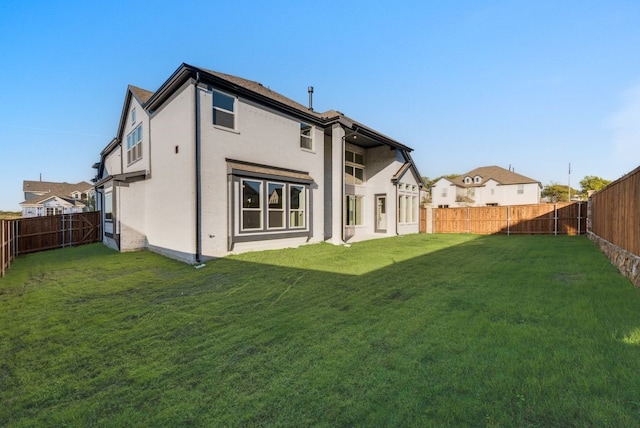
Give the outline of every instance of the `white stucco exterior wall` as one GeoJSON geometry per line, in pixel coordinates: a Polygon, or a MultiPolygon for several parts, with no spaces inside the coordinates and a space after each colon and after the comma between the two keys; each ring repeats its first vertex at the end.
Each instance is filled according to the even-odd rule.
{"type": "Polygon", "coordinates": [[[145,189],[144,198],[137,202],[146,204],[146,228],[145,232],[149,246],[153,249],[174,257],[194,261],[192,255],[196,253],[195,222],[196,187],[195,182],[195,136],[194,85],[186,83],[174,96],[170,102],[164,104],[151,118],[150,124],[151,168],[150,175],[144,183],[145,189]]]}

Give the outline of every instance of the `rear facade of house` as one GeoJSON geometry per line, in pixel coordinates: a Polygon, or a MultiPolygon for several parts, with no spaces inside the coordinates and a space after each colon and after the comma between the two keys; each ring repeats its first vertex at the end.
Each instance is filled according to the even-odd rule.
{"type": "Polygon", "coordinates": [[[96,180],[97,201],[103,212],[104,243],[123,252],[146,248],[188,262],[194,262],[238,252],[298,246],[307,243],[326,241],[336,244],[371,238],[418,232],[419,222],[420,176],[410,156],[411,149],[336,111],[318,113],[279,94],[254,81],[183,64],[156,92],[150,92],[131,86],[127,90],[116,137],[102,150],[96,180]]]}

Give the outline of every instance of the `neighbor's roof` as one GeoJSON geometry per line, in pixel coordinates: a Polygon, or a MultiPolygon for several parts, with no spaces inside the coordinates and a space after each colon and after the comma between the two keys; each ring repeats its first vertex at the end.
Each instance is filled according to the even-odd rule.
{"type": "Polygon", "coordinates": [[[23,192],[36,193],[41,193],[63,195],[70,197],[74,191],[83,192],[93,188],[93,185],[83,181],[75,184],[63,182],[57,182],[37,181],[23,180],[23,192]]]}
{"type": "Polygon", "coordinates": [[[81,207],[85,207],[86,205],[85,203],[79,200],[71,198],[70,197],[58,194],[45,194],[43,195],[39,195],[24,201],[19,204],[22,205],[40,205],[48,200],[56,198],[62,200],[66,202],[72,206],[81,207]]]}
{"type": "Polygon", "coordinates": [[[502,185],[525,184],[536,183],[540,184],[540,182],[525,176],[497,166],[487,166],[477,168],[450,180],[453,183],[458,186],[465,187],[476,187],[484,185],[488,180],[492,179],[502,185]],[[467,177],[474,179],[474,177],[480,177],[481,179],[479,183],[464,184],[464,179],[467,177]]]}

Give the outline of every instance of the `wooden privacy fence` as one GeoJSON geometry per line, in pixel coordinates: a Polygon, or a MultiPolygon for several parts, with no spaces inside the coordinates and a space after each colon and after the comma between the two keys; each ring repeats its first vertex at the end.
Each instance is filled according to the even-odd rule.
{"type": "Polygon", "coordinates": [[[483,234],[527,234],[578,235],[586,233],[586,226],[587,206],[586,202],[571,202],[567,203],[542,204],[484,207],[438,208],[433,208],[433,233],[460,233],[483,234]]]}
{"type": "Polygon", "coordinates": [[[17,220],[0,220],[2,231],[0,237],[2,261],[0,272],[0,276],[4,276],[12,261],[16,256],[46,250],[97,242],[101,241],[101,224],[100,211],[92,212],[56,215],[43,217],[25,218],[17,220]]]}
{"type": "Polygon", "coordinates": [[[15,234],[16,220],[0,220],[0,278],[3,277],[6,271],[10,266],[15,257],[15,234]]]}
{"type": "Polygon", "coordinates": [[[590,211],[589,232],[622,249],[640,257],[640,225],[638,218],[640,211],[640,167],[612,183],[602,190],[592,195],[590,199],[590,211]]]}

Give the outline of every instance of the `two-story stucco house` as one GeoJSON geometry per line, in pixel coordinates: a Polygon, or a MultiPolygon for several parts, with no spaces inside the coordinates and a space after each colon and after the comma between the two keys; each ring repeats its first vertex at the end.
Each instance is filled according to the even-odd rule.
{"type": "Polygon", "coordinates": [[[336,244],[350,241],[419,232],[420,175],[410,156],[410,148],[336,111],[318,112],[281,95],[254,81],[183,64],[154,93],[131,86],[127,90],[116,137],[101,152],[96,183],[99,204],[104,214],[104,243],[123,252],[145,248],[189,262],[245,251],[296,246],[307,243],[326,241],[336,244]]]}
{"type": "Polygon", "coordinates": [[[496,166],[487,166],[474,169],[453,179],[443,178],[439,179],[431,188],[432,206],[439,207],[486,206],[536,204],[540,202],[540,194],[542,187],[540,182],[506,169],[496,166]]]}

